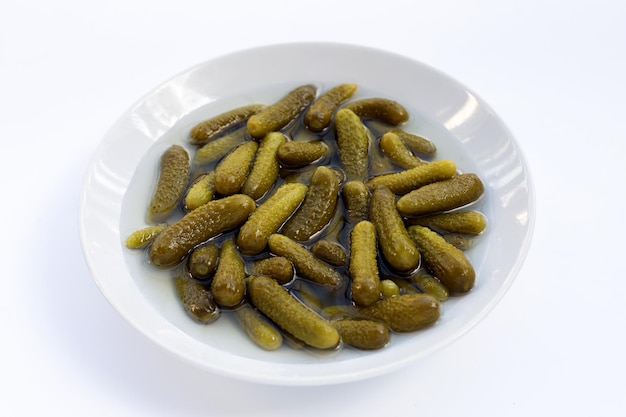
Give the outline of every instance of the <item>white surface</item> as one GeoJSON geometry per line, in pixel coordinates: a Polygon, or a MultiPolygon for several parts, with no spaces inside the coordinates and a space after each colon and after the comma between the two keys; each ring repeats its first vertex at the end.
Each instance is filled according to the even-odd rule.
{"type": "Polygon", "coordinates": [[[505,125],[478,96],[443,74],[416,61],[380,50],[334,43],[299,42],[256,48],[225,55],[195,66],[155,88],[121,116],[106,134],[93,157],[83,182],[79,210],[79,226],[87,262],[99,288],[111,303],[134,327],[165,349],[201,367],[220,374],[248,381],[290,385],[318,385],[358,380],[390,372],[440,349],[467,332],[491,310],[511,286],[527,254],[535,218],[535,201],[526,161],[505,125]],[[145,216],[154,184],[154,172],[165,149],[174,144],[185,146],[191,154],[195,151],[186,140],[190,128],[208,117],[251,103],[272,103],[302,83],[314,83],[321,92],[346,80],[361,86],[352,99],[381,96],[394,99],[406,106],[411,117],[402,129],[427,137],[437,145],[437,159],[452,159],[460,171],[476,173],[487,187],[484,197],[472,207],[488,216],[489,228],[466,253],[476,272],[477,282],[469,295],[451,298],[441,305],[441,316],[436,325],[422,332],[394,335],[388,346],[374,353],[344,348],[331,354],[317,355],[285,346],[278,351],[266,352],[256,346],[226,317],[209,326],[199,325],[188,318],[177,299],[170,272],[147,267],[145,251],[129,251],[122,242],[132,232],[146,226],[145,216]],[[253,71],[239,71],[257,62],[268,63],[253,71]],[[271,66],[289,56],[289,61],[271,66]],[[394,77],[379,77],[386,72],[394,77]]]}
{"type": "Polygon", "coordinates": [[[96,6],[82,2],[4,1],[0,15],[0,71],[3,86],[0,98],[4,152],[1,176],[4,195],[3,283],[0,298],[1,415],[169,416],[234,415],[308,416],[377,413],[432,416],[625,415],[622,397],[625,368],[623,327],[625,283],[621,266],[623,226],[621,219],[624,170],[624,129],[620,124],[624,111],[626,61],[623,50],[625,7],[622,2],[538,1],[342,2],[235,2],[218,6],[197,2],[107,2],[96,6]],[[77,210],[80,185],[88,161],[108,127],[140,96],[178,72],[223,53],[256,45],[298,40],[339,41],[389,49],[438,68],[474,90],[501,116],[522,146],[536,183],[537,215],[533,244],[518,279],[487,319],[440,353],[393,373],[361,382],[314,388],[262,386],[211,375],[165,353],[127,324],[102,296],[89,275],[78,241],[77,210]]]}

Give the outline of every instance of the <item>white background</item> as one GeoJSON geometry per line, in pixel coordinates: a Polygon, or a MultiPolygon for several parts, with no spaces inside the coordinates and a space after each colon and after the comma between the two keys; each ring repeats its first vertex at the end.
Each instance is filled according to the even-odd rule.
{"type": "Polygon", "coordinates": [[[471,1],[236,1],[108,1],[104,2],[4,0],[0,6],[0,101],[2,219],[0,293],[0,415],[127,416],[313,416],[328,415],[471,416],[624,416],[625,334],[624,219],[623,212],[626,97],[626,6],[620,1],[475,0],[471,1]],[[172,357],[130,327],[108,303],[93,282],[80,250],[77,221],[78,196],[84,172],[106,129],[141,96],[173,76],[214,56],[254,46],[303,40],[344,42],[386,49],[420,60],[454,77],[487,101],[513,132],[527,158],[535,184],[537,207],[535,233],[527,259],[514,285],[486,319],[451,346],[399,371],[369,380],[326,387],[282,387],[258,385],[215,376],[172,357]]]}

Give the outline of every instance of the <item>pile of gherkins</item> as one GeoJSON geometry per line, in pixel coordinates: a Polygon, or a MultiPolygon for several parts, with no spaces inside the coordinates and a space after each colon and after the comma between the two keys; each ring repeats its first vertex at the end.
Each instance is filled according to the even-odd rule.
{"type": "Polygon", "coordinates": [[[173,281],[180,304],[193,319],[205,325],[214,321],[224,312],[233,313],[252,340],[266,350],[278,349],[286,339],[291,346],[330,350],[346,345],[361,349],[378,349],[387,345],[394,332],[411,332],[434,324],[440,316],[441,303],[451,295],[466,293],[474,286],[475,271],[463,251],[486,227],[485,215],[472,208],[485,191],[477,174],[459,172],[454,161],[436,158],[436,146],[429,140],[401,128],[410,118],[403,105],[386,98],[351,99],[358,86],[343,83],[318,94],[317,87],[309,84],[295,88],[270,105],[252,104],[210,117],[190,130],[187,146],[173,145],[161,156],[159,174],[146,217],[148,224],[130,235],[125,244],[130,249],[147,248],[151,265],[174,273],[173,281]]]}

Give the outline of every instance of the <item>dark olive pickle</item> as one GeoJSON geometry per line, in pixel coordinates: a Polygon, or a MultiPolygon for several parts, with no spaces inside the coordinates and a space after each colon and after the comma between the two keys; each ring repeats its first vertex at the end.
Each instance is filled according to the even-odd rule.
{"type": "Polygon", "coordinates": [[[357,84],[340,84],[330,89],[313,102],[305,114],[304,121],[305,125],[311,130],[315,132],[319,132],[324,130],[330,125],[332,116],[340,104],[350,98],[357,89],[357,84]]]}
{"type": "Polygon", "coordinates": [[[405,122],[409,119],[409,115],[406,109],[399,103],[393,100],[382,98],[365,98],[348,103],[342,108],[349,109],[362,118],[374,118],[393,125],[399,125],[405,122]]]}
{"type": "Polygon", "coordinates": [[[333,349],[339,344],[340,338],[338,333],[332,325],[326,320],[300,302],[272,278],[261,276],[254,276],[247,279],[248,291],[252,304],[256,307],[281,328],[313,347],[321,349],[333,349]]]}
{"type": "Polygon", "coordinates": [[[311,250],[315,256],[332,265],[337,266],[344,266],[347,261],[347,255],[345,249],[338,243],[330,241],[325,239],[321,239],[314,244],[311,250]]]}
{"type": "Polygon", "coordinates": [[[257,260],[253,262],[252,268],[255,275],[263,275],[271,277],[281,284],[288,284],[294,277],[294,266],[287,258],[280,256],[273,256],[271,257],[257,260]]]}
{"type": "Polygon", "coordinates": [[[455,209],[466,205],[476,201],[484,192],[483,184],[477,175],[470,173],[455,176],[446,180],[434,182],[414,190],[400,198],[397,203],[398,210],[403,214],[409,216],[417,216],[455,209]]]}
{"type": "Polygon", "coordinates": [[[194,145],[202,145],[210,141],[241,123],[245,122],[249,117],[257,113],[267,106],[260,104],[253,104],[234,109],[221,114],[198,124],[191,130],[189,142],[194,145]]]}
{"type": "Polygon", "coordinates": [[[338,331],[343,343],[347,344],[358,349],[367,350],[381,349],[389,343],[391,337],[389,329],[384,323],[377,321],[362,319],[343,319],[339,320],[331,321],[331,325],[338,331]]]}
{"type": "Polygon", "coordinates": [[[281,233],[297,241],[307,241],[314,235],[322,230],[330,221],[335,213],[338,198],[339,182],[334,172],[330,169],[324,166],[319,166],[316,169],[310,181],[308,190],[301,205],[291,218],[285,223],[281,230],[281,233]]]}
{"type": "Polygon", "coordinates": [[[280,146],[277,153],[278,160],[285,166],[291,168],[298,168],[307,166],[325,156],[328,151],[328,146],[322,141],[316,140],[314,141],[289,141],[280,146]]]}
{"type": "Polygon", "coordinates": [[[208,289],[203,285],[192,278],[187,276],[179,275],[174,278],[176,293],[187,314],[196,321],[205,324],[211,323],[218,319],[221,313],[219,308],[212,298],[208,289]]]}
{"type": "Polygon", "coordinates": [[[263,109],[249,118],[247,122],[247,128],[252,137],[257,138],[261,138],[271,132],[280,130],[296,118],[301,111],[312,102],[315,97],[317,89],[314,85],[304,85],[293,90],[277,102],[263,109]]]}
{"type": "Polygon", "coordinates": [[[421,252],[425,264],[436,278],[452,293],[463,293],[468,291],[474,286],[475,278],[475,272],[473,267],[462,251],[456,248],[435,232],[423,226],[415,225],[408,228],[409,234],[416,243],[421,252]]]}
{"type": "Polygon", "coordinates": [[[417,294],[406,294],[380,300],[372,305],[365,307],[357,307],[357,311],[364,315],[384,322],[393,330],[397,332],[408,332],[417,330],[425,327],[431,325],[439,319],[440,313],[440,303],[437,298],[429,294],[415,293],[417,294]]]}
{"type": "Polygon", "coordinates": [[[200,280],[204,280],[210,278],[216,270],[219,257],[219,249],[217,245],[213,244],[206,244],[195,248],[194,248],[188,258],[188,264],[187,264],[189,271],[193,277],[200,280]]]}
{"type": "Polygon", "coordinates": [[[147,218],[148,222],[153,223],[163,222],[172,212],[176,207],[183,196],[187,184],[190,167],[190,157],[186,150],[180,145],[173,145],[163,153],[160,162],[160,166],[159,175],[152,199],[148,209],[147,218]]]}
{"type": "Polygon", "coordinates": [[[394,194],[385,186],[379,186],[374,189],[370,201],[369,214],[371,222],[374,224],[378,238],[380,251],[387,262],[394,270],[401,272],[405,272],[413,270],[418,266],[420,259],[420,254],[415,244],[410,237],[403,222],[403,221],[396,208],[396,199],[394,194]]]}
{"type": "Polygon", "coordinates": [[[150,261],[158,267],[169,267],[181,262],[193,248],[209,239],[244,223],[256,207],[254,202],[249,196],[238,194],[221,199],[212,201],[190,212],[159,234],[150,247],[149,251],[150,261]]]}
{"type": "Polygon", "coordinates": [[[379,272],[377,260],[377,249],[376,228],[372,222],[364,220],[355,225],[350,234],[350,249],[349,274],[351,282],[351,297],[355,304],[361,306],[368,306],[378,301],[381,295],[381,290],[379,272]]]}

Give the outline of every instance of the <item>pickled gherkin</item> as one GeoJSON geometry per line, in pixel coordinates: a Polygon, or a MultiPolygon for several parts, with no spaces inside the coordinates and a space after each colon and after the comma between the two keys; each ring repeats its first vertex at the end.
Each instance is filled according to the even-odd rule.
{"type": "Polygon", "coordinates": [[[176,293],[184,309],[189,316],[200,323],[207,324],[212,322],[218,319],[221,313],[218,307],[213,300],[208,289],[202,284],[187,276],[179,275],[174,278],[176,293]]]}
{"type": "Polygon", "coordinates": [[[429,275],[422,274],[418,274],[410,278],[411,282],[412,282],[425,293],[431,294],[437,298],[441,301],[448,299],[449,293],[446,287],[440,282],[435,278],[429,275]]]}
{"type": "Polygon", "coordinates": [[[410,169],[427,163],[414,155],[407,147],[399,136],[390,132],[386,132],[380,139],[380,148],[385,155],[392,160],[394,164],[404,169],[410,169]]]}
{"type": "Polygon", "coordinates": [[[408,332],[418,330],[430,325],[437,321],[440,316],[440,303],[437,298],[429,294],[415,293],[417,294],[406,294],[380,300],[372,305],[365,307],[357,307],[357,312],[373,319],[380,320],[387,324],[391,329],[397,332],[408,332]]]}
{"type": "Polygon", "coordinates": [[[322,230],[330,221],[334,215],[336,209],[338,196],[339,184],[337,177],[332,170],[323,166],[317,167],[310,181],[309,187],[302,204],[291,218],[286,222],[281,231],[282,234],[298,241],[305,241],[310,239],[314,235],[322,230]]]}
{"type": "Polygon", "coordinates": [[[240,229],[237,238],[237,244],[243,255],[255,255],[263,251],[271,234],[275,233],[280,227],[293,213],[298,208],[305,196],[308,189],[306,185],[298,183],[285,183],[276,190],[272,196],[271,196],[260,205],[240,229]]]}
{"type": "Polygon", "coordinates": [[[285,284],[291,281],[294,277],[294,268],[292,263],[287,258],[280,256],[274,256],[268,258],[257,260],[253,262],[253,268],[254,274],[268,276],[274,279],[281,284],[285,284]]]}
{"type": "Polygon", "coordinates": [[[307,166],[326,155],[328,151],[328,146],[322,141],[316,140],[314,141],[289,141],[280,146],[277,153],[278,160],[285,166],[291,168],[298,168],[307,166]]]}
{"type": "Polygon", "coordinates": [[[321,349],[331,349],[336,347],[340,341],[339,334],[332,325],[312,310],[305,306],[274,280],[268,277],[260,276],[252,276],[247,279],[248,291],[251,303],[281,328],[298,339],[313,347],[321,349]]]}
{"type": "Polygon", "coordinates": [[[484,190],[483,184],[477,175],[470,173],[458,175],[445,181],[440,181],[429,184],[415,190],[403,196],[398,200],[397,205],[398,210],[403,214],[409,216],[416,216],[451,210],[462,207],[475,201],[483,194],[484,190]]]}
{"type": "Polygon", "coordinates": [[[252,137],[257,138],[263,138],[267,133],[280,130],[296,118],[300,112],[314,100],[317,90],[314,85],[305,85],[294,89],[281,99],[272,105],[268,106],[258,113],[250,117],[247,122],[247,128],[252,137]]]}
{"type": "Polygon", "coordinates": [[[185,191],[188,179],[190,168],[190,157],[186,150],[180,145],[172,145],[163,154],[160,160],[160,166],[159,175],[152,199],[148,208],[147,219],[151,223],[156,223],[164,221],[173,211],[177,206],[185,191]]]}
{"type": "Polygon", "coordinates": [[[217,267],[219,256],[219,248],[214,244],[206,244],[195,248],[194,249],[189,256],[187,266],[192,276],[197,279],[202,280],[210,278],[217,267]]]}
{"type": "Polygon", "coordinates": [[[215,169],[215,173],[214,186],[216,191],[220,194],[226,196],[235,194],[239,192],[245,181],[257,151],[258,145],[255,141],[247,141],[237,147],[224,158],[220,162],[215,169]]]}
{"type": "Polygon", "coordinates": [[[364,98],[347,104],[342,108],[351,110],[357,115],[362,118],[372,118],[377,119],[392,125],[399,125],[405,122],[409,119],[409,115],[406,109],[399,103],[393,100],[382,98],[364,98]]]}
{"type": "Polygon", "coordinates": [[[366,177],[368,165],[369,137],[368,130],[355,113],[347,109],[340,109],[335,116],[335,123],[336,137],[340,161],[346,172],[348,180],[362,180],[366,177]]]}
{"type": "Polygon", "coordinates": [[[270,252],[278,256],[282,256],[290,260],[293,264],[297,274],[304,279],[323,285],[329,286],[333,288],[338,288],[342,285],[344,280],[342,275],[328,264],[318,258],[310,251],[293,240],[281,234],[274,234],[269,237],[268,242],[270,252]]]}
{"type": "Polygon", "coordinates": [[[323,94],[317,99],[313,103],[306,112],[304,119],[305,124],[311,131],[318,132],[322,131],[330,125],[332,116],[340,104],[350,98],[357,89],[357,84],[341,84],[332,88],[323,94]]]}
{"type": "Polygon", "coordinates": [[[151,244],[161,232],[167,228],[168,224],[166,223],[162,223],[157,225],[148,226],[138,230],[129,235],[125,242],[126,246],[131,249],[135,249],[144,248],[151,244]]]}
{"type": "Polygon", "coordinates": [[[423,226],[415,225],[408,228],[409,234],[416,243],[420,250],[425,264],[435,277],[452,293],[463,293],[468,291],[474,286],[475,276],[474,268],[463,252],[449,243],[442,237],[435,232],[423,226]]]}
{"type": "Polygon", "coordinates": [[[419,135],[407,132],[403,130],[399,129],[393,129],[387,133],[397,136],[400,138],[405,145],[412,151],[419,154],[426,155],[434,155],[436,152],[436,145],[429,140],[419,135]]]}
{"type": "Polygon", "coordinates": [[[246,304],[236,310],[236,315],[239,323],[251,340],[263,349],[271,351],[280,348],[283,342],[283,337],[280,331],[266,318],[250,305],[246,304]]]}
{"type": "Polygon", "coordinates": [[[184,202],[185,208],[189,211],[193,210],[210,201],[213,199],[215,192],[215,176],[214,171],[206,174],[203,174],[197,178],[187,191],[185,195],[184,202]]]}
{"type": "Polygon", "coordinates": [[[401,217],[396,208],[396,201],[395,196],[386,186],[378,186],[373,192],[371,198],[369,212],[370,218],[375,227],[378,238],[380,249],[384,258],[391,267],[396,271],[405,272],[413,270],[418,266],[420,259],[420,253],[408,233],[401,217]]]}
{"type": "Polygon", "coordinates": [[[373,223],[364,220],[356,224],[351,233],[350,238],[350,254],[349,273],[351,280],[351,296],[356,305],[363,306],[367,306],[372,304],[379,300],[381,294],[381,290],[377,259],[377,252],[376,229],[373,223]]]}
{"type": "Polygon", "coordinates": [[[438,160],[403,171],[395,173],[385,174],[374,177],[367,182],[368,188],[373,189],[380,185],[387,186],[395,195],[403,195],[426,185],[448,179],[452,178],[456,173],[456,165],[453,161],[447,160],[438,160]]]}
{"type": "Polygon", "coordinates": [[[196,151],[193,160],[194,166],[203,166],[219,160],[235,148],[235,147],[243,142],[245,138],[245,127],[234,131],[226,135],[222,136],[207,143],[196,151]]]}
{"type": "Polygon", "coordinates": [[[248,217],[255,209],[255,202],[248,196],[238,194],[210,202],[189,213],[159,234],[150,247],[149,251],[150,261],[158,267],[169,267],[181,262],[194,247],[221,233],[234,228],[244,223],[248,217]]]}
{"type": "Polygon", "coordinates": [[[366,184],[361,181],[349,181],[344,186],[342,190],[342,195],[349,219],[350,220],[360,221],[366,219],[369,207],[370,192],[366,184]]]}
{"type": "Polygon", "coordinates": [[[253,104],[234,109],[218,115],[212,118],[199,123],[191,130],[189,142],[194,145],[202,145],[218,137],[218,136],[241,123],[245,122],[249,117],[257,113],[267,106],[260,104],[253,104]]]}
{"type": "Polygon", "coordinates": [[[242,187],[241,192],[257,200],[264,196],[271,188],[275,183],[279,173],[279,164],[277,158],[277,152],[280,146],[286,142],[286,138],[282,133],[276,132],[269,132],[262,140],[257,150],[255,158],[250,171],[242,187]]]}
{"type": "Polygon", "coordinates": [[[216,303],[221,306],[228,307],[232,307],[238,305],[243,300],[245,293],[245,279],[246,277],[245,264],[234,243],[234,239],[232,237],[223,242],[219,255],[219,263],[211,284],[211,292],[216,303]]]}
{"type": "Polygon", "coordinates": [[[367,350],[381,349],[389,343],[390,339],[390,335],[389,328],[383,323],[378,321],[362,319],[343,319],[331,321],[331,324],[339,333],[343,342],[358,349],[367,350]]]}
{"type": "Polygon", "coordinates": [[[475,211],[456,211],[458,212],[442,213],[415,218],[408,219],[409,224],[426,226],[432,229],[436,229],[448,233],[456,233],[474,236],[481,234],[486,229],[486,218],[482,213],[475,211]]]}
{"type": "Polygon", "coordinates": [[[314,244],[311,250],[315,256],[334,266],[342,266],[346,264],[347,260],[347,255],[345,249],[338,243],[330,241],[325,239],[321,239],[314,244]]]}

